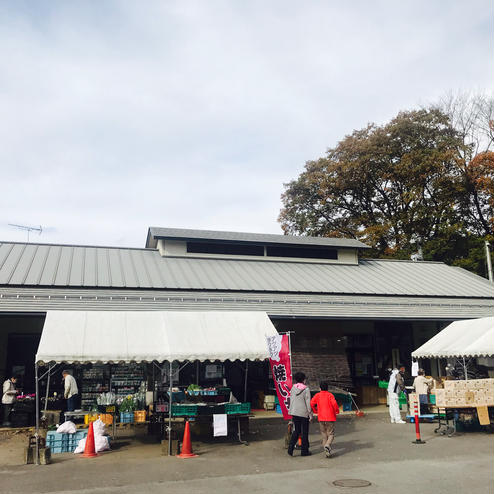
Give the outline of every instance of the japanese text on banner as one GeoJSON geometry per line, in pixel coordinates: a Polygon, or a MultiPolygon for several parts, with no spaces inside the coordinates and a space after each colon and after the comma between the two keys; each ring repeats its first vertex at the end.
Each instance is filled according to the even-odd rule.
{"type": "Polygon", "coordinates": [[[288,412],[290,401],[290,392],[292,385],[292,380],[289,350],[289,335],[275,335],[277,336],[267,337],[267,344],[270,357],[270,364],[279,402],[284,419],[287,420],[291,418],[288,412]]]}

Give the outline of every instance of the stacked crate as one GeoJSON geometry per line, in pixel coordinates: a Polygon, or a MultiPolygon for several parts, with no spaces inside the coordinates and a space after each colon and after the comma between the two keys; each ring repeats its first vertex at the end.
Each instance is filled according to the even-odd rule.
{"type": "Polygon", "coordinates": [[[450,380],[444,381],[444,389],[435,389],[436,403],[437,407],[467,407],[490,406],[494,406],[494,378],[487,379],[465,380],[457,381],[450,380]]]}
{"type": "Polygon", "coordinates": [[[46,439],[46,446],[50,448],[52,454],[56,454],[69,452],[73,452],[76,448],[80,440],[87,436],[88,431],[87,429],[78,431],[72,434],[66,433],[58,433],[54,431],[48,431],[46,439]]]}

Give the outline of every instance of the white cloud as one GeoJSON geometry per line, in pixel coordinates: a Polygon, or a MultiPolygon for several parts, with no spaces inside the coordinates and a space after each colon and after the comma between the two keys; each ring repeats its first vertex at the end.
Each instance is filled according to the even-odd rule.
{"type": "Polygon", "coordinates": [[[38,239],[49,242],[131,245],[143,246],[147,225],[280,232],[277,222],[283,183],[297,176],[306,160],[316,158],[343,136],[371,121],[384,122],[401,110],[434,100],[450,89],[490,88],[493,7],[489,1],[411,2],[260,2],[222,1],[200,2],[39,2],[31,1],[0,5],[0,106],[2,110],[0,159],[3,189],[0,217],[0,239],[25,240],[25,234],[6,226],[8,222],[52,227],[38,239]]]}

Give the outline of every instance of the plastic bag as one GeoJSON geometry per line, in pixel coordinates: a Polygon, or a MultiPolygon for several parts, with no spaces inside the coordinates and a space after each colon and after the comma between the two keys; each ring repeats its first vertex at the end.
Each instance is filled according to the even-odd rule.
{"type": "Polygon", "coordinates": [[[68,433],[73,434],[77,432],[76,426],[73,422],[69,421],[66,421],[58,427],[56,432],[59,433],[68,433]]]}
{"type": "Polygon", "coordinates": [[[99,418],[97,420],[93,422],[93,428],[95,437],[98,435],[104,435],[106,431],[106,427],[104,422],[99,418]]]}
{"type": "MultiPolygon", "coordinates": [[[[95,435],[95,449],[96,453],[110,449],[109,440],[108,436],[95,435]]],[[[76,454],[83,453],[85,448],[86,440],[88,438],[84,438],[79,441],[77,446],[73,453],[76,454]]]]}

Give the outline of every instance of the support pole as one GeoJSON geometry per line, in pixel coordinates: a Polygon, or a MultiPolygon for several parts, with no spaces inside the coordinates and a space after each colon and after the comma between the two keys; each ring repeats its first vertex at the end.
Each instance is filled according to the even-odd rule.
{"type": "Polygon", "coordinates": [[[288,335],[289,353],[290,369],[291,374],[293,374],[292,358],[291,343],[291,335],[292,331],[288,331],[286,334],[288,335]]]}
{"type": "Polygon", "coordinates": [[[171,456],[172,454],[172,439],[171,434],[172,428],[171,429],[172,408],[172,384],[173,380],[172,373],[172,361],[170,361],[169,364],[169,407],[168,430],[168,455],[171,456]]]}
{"type": "Polygon", "coordinates": [[[35,440],[35,464],[39,466],[39,386],[38,369],[38,365],[36,361],[35,366],[35,382],[36,404],[36,417],[35,440]]]}
{"type": "Polygon", "coordinates": [[[463,361],[464,377],[465,380],[468,380],[467,367],[466,360],[465,362],[465,358],[464,355],[462,359],[463,361]]]}
{"type": "Polygon", "coordinates": [[[49,371],[47,377],[47,383],[45,397],[45,403],[44,410],[46,413],[48,402],[49,393],[50,381],[51,371],[53,367],[54,366],[50,366],[49,369],[49,371]]]}
{"type": "Polygon", "coordinates": [[[245,374],[244,389],[244,403],[247,402],[247,389],[248,371],[248,360],[246,360],[245,374]]]}

